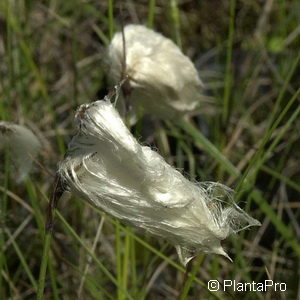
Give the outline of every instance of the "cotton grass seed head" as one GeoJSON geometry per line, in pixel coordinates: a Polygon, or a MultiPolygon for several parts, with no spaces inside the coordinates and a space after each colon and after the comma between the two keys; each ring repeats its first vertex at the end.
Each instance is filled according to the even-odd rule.
{"type": "Polygon", "coordinates": [[[176,247],[180,260],[184,265],[201,250],[227,256],[219,242],[229,235],[252,225],[259,225],[259,222],[248,215],[233,202],[230,189],[220,183],[193,183],[188,180],[178,171],[167,163],[159,154],[148,147],[140,145],[124,124],[114,106],[108,101],[97,101],[90,104],[81,105],[76,114],[77,133],[69,144],[67,153],[63,161],[59,164],[59,174],[73,191],[91,204],[126,223],[144,229],[148,232],[166,239],[176,247]]]}
{"type": "Polygon", "coordinates": [[[177,45],[171,40],[156,32],[141,25],[128,25],[124,27],[124,39],[121,31],[115,34],[108,48],[108,55],[110,63],[110,75],[111,81],[115,84],[118,82],[127,74],[128,78],[127,89],[129,89],[129,99],[131,104],[137,109],[141,109],[146,113],[158,118],[175,118],[184,114],[193,112],[208,98],[202,94],[203,85],[193,64],[189,58],[183,54],[177,45]],[[125,39],[125,49],[123,42],[125,39]]]}
{"type": "Polygon", "coordinates": [[[41,148],[41,143],[32,131],[27,128],[23,126],[8,122],[4,121],[0,121],[0,148],[2,149],[7,148],[11,157],[13,162],[17,170],[18,175],[15,181],[20,182],[24,180],[31,169],[33,160],[37,155],[41,148]]]}

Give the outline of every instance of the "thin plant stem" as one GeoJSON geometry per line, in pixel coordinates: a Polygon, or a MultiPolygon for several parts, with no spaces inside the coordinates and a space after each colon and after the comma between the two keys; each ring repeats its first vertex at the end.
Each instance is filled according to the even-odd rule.
{"type": "Polygon", "coordinates": [[[231,0],[230,3],[230,13],[229,30],[227,46],[226,68],[225,78],[224,89],[224,94],[223,99],[224,103],[223,108],[223,120],[224,124],[226,124],[229,114],[229,108],[230,104],[229,103],[230,95],[232,84],[232,52],[233,44],[234,28],[235,10],[236,4],[236,0],[231,0]]]}
{"type": "Polygon", "coordinates": [[[110,40],[112,39],[114,32],[114,27],[113,10],[113,0],[108,0],[108,18],[109,32],[109,36],[110,40]]]}
{"type": "MultiPolygon", "coordinates": [[[[88,261],[85,267],[83,275],[81,279],[78,291],[78,299],[82,298],[81,297],[82,292],[84,283],[92,260],[91,256],[90,258],[89,256],[88,261]]],[[[98,242],[101,234],[105,218],[102,216],[98,226],[96,234],[92,247],[91,251],[94,253],[98,242]]]]}
{"type": "Polygon", "coordinates": [[[156,2],[156,0],[150,0],[149,3],[148,13],[147,24],[149,28],[153,28],[155,12],[156,2]]]}
{"type": "Polygon", "coordinates": [[[53,229],[54,221],[54,216],[55,210],[57,206],[58,201],[62,198],[69,198],[71,194],[64,192],[62,184],[60,178],[56,176],[54,187],[53,194],[49,203],[48,209],[48,213],[46,222],[44,240],[44,244],[41,264],[38,284],[37,295],[37,300],[43,299],[45,283],[47,268],[47,266],[49,259],[50,248],[53,229]]]}
{"type": "Polygon", "coordinates": [[[44,291],[46,275],[50,249],[51,240],[51,236],[52,236],[51,232],[47,232],[45,233],[44,242],[43,252],[40,270],[38,285],[37,296],[37,300],[42,300],[44,297],[44,291]]]}

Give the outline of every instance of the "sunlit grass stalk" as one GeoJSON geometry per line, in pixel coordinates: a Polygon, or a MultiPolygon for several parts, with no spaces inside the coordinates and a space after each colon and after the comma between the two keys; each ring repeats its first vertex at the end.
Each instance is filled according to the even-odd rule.
{"type": "Polygon", "coordinates": [[[136,248],[135,241],[132,236],[132,230],[129,226],[127,229],[128,233],[128,237],[130,238],[130,248],[129,246],[130,254],[130,275],[131,283],[132,289],[131,287],[132,294],[135,297],[137,293],[137,285],[138,281],[136,271],[136,266],[137,268],[136,261],[136,248]]]}
{"type": "Polygon", "coordinates": [[[46,232],[44,237],[43,250],[42,258],[41,263],[39,277],[37,295],[37,300],[41,300],[44,299],[44,291],[46,276],[47,270],[47,266],[49,258],[50,248],[52,235],[51,232],[46,232]]]}
{"type": "Polygon", "coordinates": [[[180,12],[178,7],[177,0],[170,0],[171,12],[171,17],[173,22],[175,34],[175,38],[176,44],[180,47],[178,48],[182,48],[181,34],[180,31],[180,12]]]}
{"type": "Polygon", "coordinates": [[[114,22],[113,9],[114,5],[113,2],[115,1],[111,0],[108,0],[108,19],[109,39],[111,40],[114,34],[114,22]]]}
{"type": "MultiPolygon", "coordinates": [[[[121,249],[123,245],[121,238],[120,225],[118,219],[115,225],[115,244],[116,258],[117,266],[116,264],[117,270],[117,281],[119,286],[122,286],[122,256],[121,249]]],[[[123,298],[123,293],[121,289],[118,289],[117,292],[117,296],[118,300],[122,300],[123,298]]]]}
{"type": "Polygon", "coordinates": [[[147,24],[149,28],[153,28],[155,12],[156,2],[156,0],[149,0],[148,16],[147,20],[147,24]]]}
{"type": "Polygon", "coordinates": [[[51,256],[50,254],[48,257],[48,267],[51,283],[52,298],[55,300],[59,300],[60,299],[59,294],[57,283],[58,277],[56,272],[55,269],[54,264],[53,266],[54,261],[51,256]]]}
{"type": "Polygon", "coordinates": [[[224,89],[223,102],[224,100],[223,109],[223,124],[226,124],[229,116],[230,106],[230,100],[232,84],[232,78],[233,74],[232,69],[232,56],[233,42],[235,23],[234,25],[235,18],[235,14],[236,0],[230,0],[230,7],[229,28],[227,44],[226,63],[226,69],[224,83],[224,89]]]}
{"type": "MultiPolygon", "coordinates": [[[[89,268],[91,263],[91,259],[90,256],[84,269],[84,270],[79,287],[77,295],[79,299],[80,298],[82,293],[84,282],[85,284],[85,280],[88,274],[89,268]]],[[[95,252],[102,230],[105,218],[103,217],[102,217],[99,223],[95,237],[93,242],[92,249],[91,249],[93,253],[95,252]]]]}
{"type": "MultiPolygon", "coordinates": [[[[235,14],[236,0],[230,0],[229,24],[227,44],[226,51],[226,65],[224,81],[223,103],[222,104],[223,109],[222,114],[222,121],[220,125],[219,123],[220,128],[226,128],[227,123],[229,118],[231,106],[231,93],[233,81],[233,74],[232,57],[234,37],[235,21],[235,14]]],[[[224,168],[221,163],[218,170],[218,179],[223,177],[224,168]]],[[[220,145],[223,149],[226,143],[226,135],[221,135],[220,145]]]]}
{"type": "Polygon", "coordinates": [[[128,286],[129,268],[130,250],[130,236],[127,231],[129,230],[126,230],[125,232],[124,243],[124,247],[123,262],[122,266],[123,270],[122,275],[122,288],[125,292],[126,291],[128,290],[128,286]]]}

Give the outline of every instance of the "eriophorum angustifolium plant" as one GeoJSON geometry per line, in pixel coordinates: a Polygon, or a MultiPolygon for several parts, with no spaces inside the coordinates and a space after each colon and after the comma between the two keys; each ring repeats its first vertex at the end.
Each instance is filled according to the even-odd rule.
{"type": "MultiPolygon", "coordinates": [[[[36,134],[42,145],[41,156],[23,156],[22,163],[33,166],[22,182],[16,182],[18,175],[14,151],[24,154],[32,146],[29,138],[22,134],[25,147],[15,143],[0,150],[0,299],[85,299],[183,300],[208,299],[299,299],[299,176],[299,113],[299,1],[152,1],[43,1],[1,0],[0,5],[0,120],[17,124],[24,124],[36,134]],[[90,137],[97,127],[80,136],[74,130],[74,115],[80,105],[104,98],[120,80],[124,83],[117,107],[126,138],[130,140],[141,155],[125,160],[128,151],[119,152],[114,146],[90,137]],[[72,153],[80,155],[73,176],[78,180],[70,190],[87,188],[70,196],[67,181],[54,181],[58,162],[75,162],[67,148],[73,136],[73,146],[86,140],[88,144],[72,153]],[[213,241],[199,240],[205,235],[214,236],[231,259],[211,253],[213,241]],[[250,216],[263,224],[259,227],[250,227],[235,234],[231,234],[248,224],[228,221],[250,216]],[[112,190],[110,212],[105,212],[108,194],[100,198],[101,192],[115,183],[119,191],[112,190]],[[265,283],[286,283],[286,291],[275,290],[274,286],[263,290],[252,283],[265,283]],[[84,159],[80,156],[99,146],[113,151],[100,151],[84,159]],[[207,283],[211,280],[219,280],[219,292],[209,291],[207,283]],[[132,202],[124,195],[127,207],[117,206],[124,192],[133,193],[132,202]],[[185,267],[180,261],[174,245],[181,245],[180,260],[194,256],[185,267]],[[117,40],[119,45],[114,48],[116,59],[111,61],[108,50],[117,40]],[[143,33],[142,38],[129,31],[138,27],[143,33]],[[186,207],[175,207],[180,197],[186,201],[186,207]],[[88,205],[83,200],[93,199],[102,206],[88,205]],[[243,291],[237,289],[237,283],[250,283],[243,291]],[[109,177],[105,177],[98,166],[104,166],[109,177]],[[57,214],[51,214],[59,197],[57,214]],[[166,180],[159,182],[156,175],[160,173],[166,180]],[[146,154],[157,159],[150,164],[146,154]],[[122,26],[126,48],[123,52],[122,26]],[[124,111],[119,110],[124,102],[127,107],[124,111]],[[128,220],[120,220],[118,216],[127,216],[128,220]],[[177,185],[169,179],[177,177],[177,185]],[[188,201],[192,193],[197,199],[188,201]],[[133,213],[141,206],[142,213],[133,213]],[[54,197],[50,196],[56,182],[54,197]],[[49,201],[52,209],[47,212],[49,201]],[[140,206],[132,206],[137,201],[140,206]]],[[[77,118],[89,116],[93,104],[89,104],[78,114],[77,118]]],[[[0,144],[5,142],[1,135],[0,144]]]]}
{"type": "Polygon", "coordinates": [[[11,155],[11,160],[15,167],[15,172],[13,172],[13,178],[18,182],[23,181],[32,168],[32,162],[36,157],[38,153],[41,149],[41,143],[33,132],[29,129],[23,126],[16,124],[10,122],[0,121],[0,150],[5,151],[5,147],[7,152],[11,155]]]}
{"type": "Polygon", "coordinates": [[[219,243],[230,234],[260,223],[248,215],[233,202],[230,189],[221,184],[211,182],[203,183],[193,183],[189,181],[178,171],[166,163],[160,155],[146,146],[141,146],[128,130],[110,100],[102,100],[82,105],[76,113],[76,121],[77,133],[69,144],[67,153],[64,159],[60,164],[58,173],[73,191],[93,205],[124,222],[144,229],[148,232],[166,239],[175,246],[181,262],[185,266],[200,250],[228,256],[219,243]]]}
{"type": "Polygon", "coordinates": [[[124,86],[126,100],[130,102],[137,110],[142,110],[144,113],[156,118],[169,118],[174,119],[177,117],[181,118],[186,114],[195,112],[209,98],[203,95],[203,83],[199,77],[198,72],[189,58],[183,54],[179,48],[173,41],[154,31],[142,25],[131,24],[124,27],[124,30],[115,34],[108,48],[109,68],[109,76],[114,85],[127,76],[127,81],[124,86]]]}

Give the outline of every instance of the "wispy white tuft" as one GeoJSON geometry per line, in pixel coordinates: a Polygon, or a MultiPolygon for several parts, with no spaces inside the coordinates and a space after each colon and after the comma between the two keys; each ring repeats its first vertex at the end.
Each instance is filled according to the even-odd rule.
{"type": "Polygon", "coordinates": [[[32,166],[32,161],[36,156],[41,148],[41,145],[38,139],[31,130],[23,126],[8,122],[4,121],[0,121],[0,148],[7,148],[15,165],[18,174],[15,181],[19,182],[23,181],[27,175],[30,171],[32,166]]]}
{"type": "Polygon", "coordinates": [[[121,31],[115,34],[108,48],[108,53],[110,64],[110,76],[113,83],[118,83],[126,74],[128,77],[127,90],[131,104],[138,109],[140,108],[146,113],[159,118],[174,118],[194,111],[201,106],[201,102],[206,101],[207,97],[202,94],[203,85],[193,64],[189,58],[185,56],[174,42],[160,34],[141,25],[128,25],[124,27],[125,51],[124,50],[123,39],[121,31]]]}
{"type": "Polygon", "coordinates": [[[144,229],[148,232],[166,239],[176,247],[180,260],[184,265],[201,250],[227,256],[219,242],[229,235],[249,226],[261,224],[233,203],[231,196],[233,192],[224,185],[217,183],[207,183],[195,184],[186,179],[181,173],[171,166],[156,152],[145,146],[140,145],[127,128],[112,104],[108,101],[97,101],[90,104],[81,105],[76,114],[76,123],[78,131],[69,144],[67,153],[64,160],[59,164],[59,174],[67,183],[73,192],[77,193],[90,203],[124,222],[144,229]]]}

